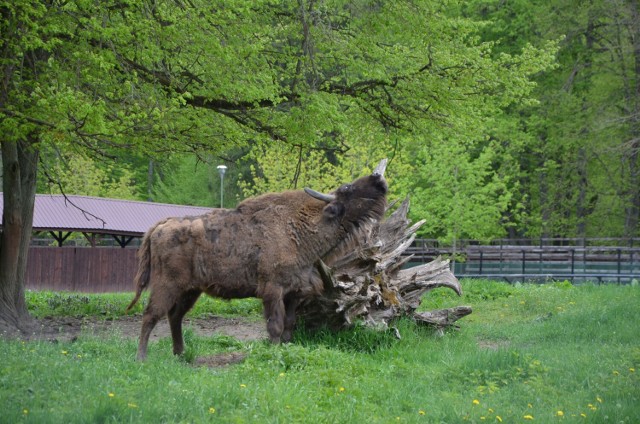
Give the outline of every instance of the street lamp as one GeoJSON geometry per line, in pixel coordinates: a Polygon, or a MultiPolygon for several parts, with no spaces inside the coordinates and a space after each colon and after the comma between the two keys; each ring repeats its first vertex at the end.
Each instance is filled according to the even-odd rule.
{"type": "Polygon", "coordinates": [[[223,208],[223,186],[224,176],[227,169],[227,166],[223,165],[218,165],[217,168],[220,175],[221,180],[220,187],[220,207],[223,208]]]}

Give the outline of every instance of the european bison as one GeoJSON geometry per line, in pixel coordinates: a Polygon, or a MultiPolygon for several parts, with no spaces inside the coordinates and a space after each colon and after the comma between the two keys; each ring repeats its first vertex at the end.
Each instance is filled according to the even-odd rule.
{"type": "Polygon", "coordinates": [[[251,297],[262,298],[269,337],[273,343],[290,341],[295,321],[295,310],[301,298],[322,292],[322,285],[314,274],[315,264],[351,237],[367,220],[381,220],[386,208],[387,184],[384,177],[386,158],[378,166],[372,175],[360,178],[335,190],[332,194],[323,194],[309,189],[267,194],[245,200],[235,209],[215,209],[201,216],[165,219],[147,231],[138,252],[139,268],[135,279],[136,293],[127,311],[137,302],[143,290],[150,286],[151,294],[144,313],[137,356],[141,361],[146,357],[148,341],[152,329],[163,316],[168,315],[173,341],[173,353],[183,354],[182,319],[192,307],[202,292],[225,299],[251,297]]]}

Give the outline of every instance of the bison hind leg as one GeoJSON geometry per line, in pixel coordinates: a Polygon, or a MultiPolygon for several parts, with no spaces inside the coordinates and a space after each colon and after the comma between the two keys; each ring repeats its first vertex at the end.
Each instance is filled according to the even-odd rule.
{"type": "Polygon", "coordinates": [[[182,293],[179,297],[177,301],[169,311],[168,316],[173,342],[173,353],[176,355],[181,355],[184,351],[184,343],[182,331],[182,322],[185,315],[194,305],[202,292],[199,290],[195,289],[182,293]]]}
{"type": "Polygon", "coordinates": [[[137,356],[138,360],[144,360],[147,355],[147,349],[150,336],[152,331],[160,319],[167,315],[172,308],[179,296],[179,292],[166,290],[166,285],[155,290],[152,288],[148,303],[144,311],[137,356]]]}

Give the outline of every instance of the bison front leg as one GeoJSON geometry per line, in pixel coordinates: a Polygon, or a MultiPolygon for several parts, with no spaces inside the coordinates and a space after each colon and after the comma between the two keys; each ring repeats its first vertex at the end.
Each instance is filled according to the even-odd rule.
{"type": "Polygon", "coordinates": [[[285,317],[285,308],[282,288],[274,286],[268,286],[262,297],[263,302],[264,314],[267,324],[267,329],[271,343],[280,343],[282,334],[284,329],[285,317]]]}
{"type": "Polygon", "coordinates": [[[288,296],[285,300],[285,310],[284,329],[281,338],[282,342],[287,343],[291,341],[296,320],[295,312],[300,301],[299,299],[293,296],[288,296]]]}
{"type": "Polygon", "coordinates": [[[175,304],[168,313],[168,317],[173,341],[173,353],[176,355],[181,355],[184,351],[184,343],[182,331],[182,322],[185,315],[193,306],[201,294],[201,290],[192,290],[184,293],[180,296],[175,304]]]}

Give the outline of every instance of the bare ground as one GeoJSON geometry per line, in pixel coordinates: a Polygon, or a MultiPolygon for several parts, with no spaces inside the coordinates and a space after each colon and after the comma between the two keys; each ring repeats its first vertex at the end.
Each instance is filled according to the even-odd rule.
{"type": "MultiPolygon", "coordinates": [[[[115,319],[60,317],[48,317],[36,320],[35,330],[25,338],[32,340],[67,341],[75,340],[81,333],[99,335],[106,335],[113,334],[128,338],[138,338],[140,330],[142,318],[141,314],[133,316],[126,316],[115,319]]],[[[253,321],[241,318],[229,318],[213,316],[208,318],[184,319],[183,329],[192,328],[197,335],[204,336],[212,336],[216,334],[222,334],[230,336],[242,341],[257,340],[267,338],[264,321],[253,321]]],[[[150,340],[155,340],[166,337],[170,337],[170,329],[166,319],[159,322],[153,330],[150,340]]]]}
{"type": "MultiPolygon", "coordinates": [[[[121,317],[114,319],[59,317],[48,317],[34,320],[30,326],[31,330],[28,334],[16,332],[5,325],[0,325],[0,337],[9,338],[20,338],[24,340],[43,340],[52,342],[65,341],[75,341],[80,334],[105,335],[114,335],[129,338],[138,338],[140,330],[142,315],[121,317]]],[[[254,321],[241,318],[229,318],[212,316],[207,318],[185,319],[183,323],[183,329],[191,328],[198,335],[206,337],[221,334],[233,337],[241,341],[261,340],[267,338],[267,334],[264,321],[254,321]]],[[[198,357],[194,359],[193,366],[222,367],[242,362],[246,357],[247,353],[240,351],[198,357]]],[[[170,337],[170,329],[166,319],[158,323],[151,335],[150,340],[155,340],[166,337],[170,337]]]]}

